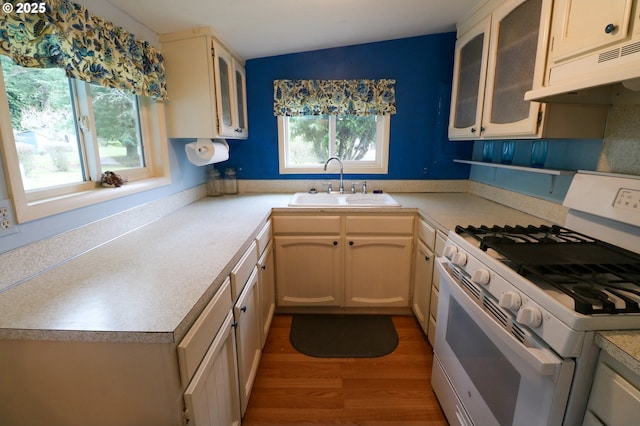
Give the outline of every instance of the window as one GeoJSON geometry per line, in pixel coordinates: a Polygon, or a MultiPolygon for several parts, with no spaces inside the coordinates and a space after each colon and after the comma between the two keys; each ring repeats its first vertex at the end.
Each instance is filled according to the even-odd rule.
{"type": "Polygon", "coordinates": [[[345,173],[386,174],[388,169],[389,115],[366,115],[362,116],[350,115],[304,115],[300,116],[278,116],[280,174],[323,172],[324,163],[330,156],[336,156],[343,160],[345,173]]]}
{"type": "MultiPolygon", "coordinates": [[[[0,68],[4,90],[0,90],[0,102],[8,104],[9,114],[0,113],[2,142],[6,169],[18,219],[22,222],[138,191],[151,183],[139,184],[151,178],[168,176],[160,142],[162,133],[160,115],[162,106],[148,98],[136,96],[125,90],[108,88],[67,78],[63,68],[22,68],[5,55],[0,55],[0,68]],[[132,186],[115,194],[107,189],[99,190],[100,176],[106,171],[112,171],[128,179],[132,186]]],[[[157,181],[150,186],[168,183],[157,181]]]]}

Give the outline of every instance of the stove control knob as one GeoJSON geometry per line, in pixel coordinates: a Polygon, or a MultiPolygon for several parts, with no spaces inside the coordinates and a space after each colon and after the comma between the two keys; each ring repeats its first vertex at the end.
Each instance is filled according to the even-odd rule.
{"type": "Polygon", "coordinates": [[[500,295],[499,302],[499,306],[508,309],[513,310],[517,310],[521,308],[522,300],[520,294],[510,291],[506,291],[500,295]]]}
{"type": "Polygon", "coordinates": [[[478,269],[473,272],[473,273],[471,278],[473,282],[482,285],[486,285],[489,283],[490,279],[490,274],[488,270],[484,269],[478,269]]]}
{"type": "Polygon", "coordinates": [[[542,323],[542,314],[540,310],[536,307],[530,306],[526,306],[518,312],[516,320],[517,322],[530,327],[535,328],[539,327],[542,323]]]}
{"type": "Polygon", "coordinates": [[[453,255],[457,253],[457,247],[454,245],[448,245],[444,248],[444,252],[443,253],[446,258],[450,259],[454,256],[453,255]]]}
{"type": "Polygon", "coordinates": [[[454,265],[459,266],[465,266],[467,262],[467,257],[466,253],[462,252],[458,252],[454,254],[452,259],[451,260],[454,265]]]}

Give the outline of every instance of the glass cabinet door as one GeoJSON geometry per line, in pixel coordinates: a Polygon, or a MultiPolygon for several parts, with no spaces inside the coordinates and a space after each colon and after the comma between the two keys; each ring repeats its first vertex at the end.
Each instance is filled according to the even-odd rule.
{"type": "MultiPolygon", "coordinates": [[[[522,135],[536,135],[540,104],[524,100],[524,93],[532,89],[534,78],[543,74],[544,60],[535,60],[545,55],[538,55],[538,46],[546,43],[541,43],[540,24],[544,0],[516,0],[508,3],[494,12],[492,18],[491,40],[488,66],[493,72],[489,73],[487,79],[486,97],[483,114],[484,137],[507,135],[513,136],[522,135]]],[[[550,1],[547,6],[550,10],[550,1]]]]}
{"type": "Polygon", "coordinates": [[[227,129],[233,129],[233,119],[232,88],[233,68],[232,58],[220,46],[214,45],[215,55],[216,88],[218,92],[217,96],[218,120],[219,132],[221,135],[227,133],[227,129]]]}
{"type": "Polygon", "coordinates": [[[454,68],[454,78],[452,92],[452,100],[450,116],[449,135],[450,139],[475,139],[480,138],[482,132],[481,123],[482,106],[485,84],[488,44],[489,40],[490,18],[486,18],[459,38],[456,44],[454,68]]]}
{"type": "Polygon", "coordinates": [[[247,115],[246,92],[246,79],[245,70],[237,61],[234,62],[235,84],[236,90],[235,94],[236,98],[237,122],[234,128],[234,131],[238,137],[247,137],[248,135],[247,115]]]}
{"type": "Polygon", "coordinates": [[[246,79],[245,70],[242,64],[237,60],[226,50],[214,42],[214,58],[216,93],[216,100],[218,128],[218,135],[222,137],[238,139],[243,139],[248,137],[248,129],[246,103],[246,79]]]}

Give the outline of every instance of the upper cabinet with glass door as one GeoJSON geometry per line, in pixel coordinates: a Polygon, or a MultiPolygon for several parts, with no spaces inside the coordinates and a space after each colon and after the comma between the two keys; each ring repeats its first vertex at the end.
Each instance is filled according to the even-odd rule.
{"type": "Polygon", "coordinates": [[[218,43],[214,42],[213,47],[216,76],[215,80],[217,97],[218,125],[219,136],[230,138],[247,138],[248,134],[248,127],[246,121],[246,91],[245,70],[241,63],[236,59],[218,43]]]}
{"type": "Polygon", "coordinates": [[[196,28],[191,31],[161,35],[162,52],[164,56],[169,100],[166,104],[167,132],[170,138],[219,138],[246,139],[248,135],[245,70],[241,61],[212,36],[212,30],[208,28],[196,28]]]}
{"type": "Polygon", "coordinates": [[[548,105],[524,100],[524,94],[544,78],[549,30],[551,19],[552,0],[498,0],[487,2],[485,7],[475,11],[464,21],[458,24],[459,36],[456,47],[449,133],[449,138],[453,140],[540,138],[582,138],[603,137],[606,109],[598,106],[548,105]]]}

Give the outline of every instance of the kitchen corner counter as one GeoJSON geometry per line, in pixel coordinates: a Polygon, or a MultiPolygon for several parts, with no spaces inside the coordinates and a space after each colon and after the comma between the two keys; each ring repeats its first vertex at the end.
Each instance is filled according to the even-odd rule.
{"type": "Polygon", "coordinates": [[[238,195],[202,199],[160,219],[108,242],[19,284],[0,294],[0,339],[171,343],[179,341],[253,240],[261,225],[266,222],[274,206],[286,205],[290,195],[238,195]]]}
{"type": "Polygon", "coordinates": [[[601,331],[596,334],[595,341],[599,347],[636,374],[640,376],[640,330],[625,330],[621,331],[601,331]]]}
{"type": "MultiPolygon", "coordinates": [[[[291,208],[287,206],[292,194],[245,194],[216,198],[204,198],[158,220],[112,240],[41,273],[0,293],[0,339],[119,342],[174,343],[180,340],[235,265],[273,211],[325,211],[334,209],[320,208],[291,208]]],[[[402,206],[393,208],[353,208],[348,211],[384,212],[413,209],[444,234],[458,225],[546,223],[541,219],[468,193],[391,193],[402,206]]]]}

